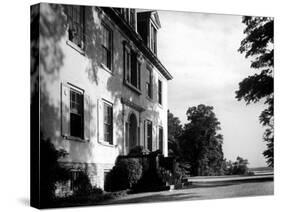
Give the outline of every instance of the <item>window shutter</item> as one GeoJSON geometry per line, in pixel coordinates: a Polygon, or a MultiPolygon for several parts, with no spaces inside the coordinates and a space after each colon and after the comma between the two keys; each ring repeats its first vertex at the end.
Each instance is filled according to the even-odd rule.
{"type": "Polygon", "coordinates": [[[103,113],[103,103],[102,101],[98,99],[97,102],[98,111],[97,109],[98,117],[98,141],[103,141],[104,139],[103,124],[104,126],[103,113]]]}
{"type": "Polygon", "coordinates": [[[144,148],[147,149],[147,121],[144,121],[144,148]]]}
{"type": "Polygon", "coordinates": [[[89,141],[90,141],[91,135],[91,128],[92,112],[92,106],[90,96],[89,96],[86,94],[84,94],[84,140],[89,141]]]}
{"type": "Polygon", "coordinates": [[[61,86],[61,132],[63,137],[68,137],[70,134],[70,89],[68,85],[62,83],[61,86]]]}
{"type": "Polygon", "coordinates": [[[129,124],[127,121],[125,124],[125,136],[126,134],[125,138],[126,136],[125,140],[126,148],[130,147],[129,146],[129,124]]]}
{"type": "Polygon", "coordinates": [[[137,132],[137,145],[140,146],[141,145],[140,138],[140,128],[138,125],[137,132]]]}
{"type": "Polygon", "coordinates": [[[150,78],[151,76],[150,85],[150,91],[151,99],[153,99],[153,79],[154,81],[153,76],[153,72],[151,69],[150,76],[151,74],[150,78]]]}

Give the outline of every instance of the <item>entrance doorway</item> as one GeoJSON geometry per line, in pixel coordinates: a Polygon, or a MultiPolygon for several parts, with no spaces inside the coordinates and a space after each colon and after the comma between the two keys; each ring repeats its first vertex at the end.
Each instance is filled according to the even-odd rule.
{"type": "Polygon", "coordinates": [[[127,153],[129,153],[132,148],[136,146],[137,146],[138,142],[138,128],[137,119],[134,113],[131,113],[129,117],[128,116],[128,121],[126,125],[126,135],[127,133],[126,139],[127,149],[127,153]]]}

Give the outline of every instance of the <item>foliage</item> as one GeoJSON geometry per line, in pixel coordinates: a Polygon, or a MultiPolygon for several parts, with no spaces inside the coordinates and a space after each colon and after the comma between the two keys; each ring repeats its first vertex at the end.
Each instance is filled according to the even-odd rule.
{"type": "Polygon", "coordinates": [[[83,171],[81,171],[78,176],[76,180],[74,181],[74,185],[75,189],[74,192],[74,196],[84,196],[96,194],[101,194],[103,193],[102,189],[94,187],[93,187],[87,174],[83,171]]]}
{"type": "Polygon", "coordinates": [[[58,159],[65,157],[67,154],[65,150],[57,150],[52,143],[48,140],[42,139],[40,143],[40,167],[42,167],[40,170],[40,194],[42,202],[43,205],[47,205],[54,201],[55,197],[55,193],[56,183],[59,182],[64,182],[70,179],[70,172],[66,169],[60,166],[58,162],[58,159]]]}
{"type": "Polygon", "coordinates": [[[130,188],[139,181],[142,176],[142,165],[138,159],[136,158],[125,158],[121,159],[117,159],[117,161],[110,174],[111,178],[111,183],[112,188],[110,188],[114,191],[123,190],[130,188]]]}
{"type": "Polygon", "coordinates": [[[100,193],[99,190],[98,188],[94,194],[84,195],[75,196],[75,195],[70,196],[58,199],[56,199],[56,200],[52,206],[55,207],[59,207],[76,206],[83,205],[81,206],[90,205],[94,205],[99,204],[104,201],[117,198],[122,197],[127,195],[127,191],[109,192],[104,192],[100,193]]]}
{"type": "Polygon", "coordinates": [[[133,188],[136,191],[153,191],[162,190],[163,187],[170,183],[171,184],[173,180],[173,177],[171,172],[161,167],[150,167],[149,169],[144,172],[142,177],[139,181],[133,188]]]}
{"type": "Polygon", "coordinates": [[[274,59],[273,36],[273,18],[261,17],[252,17],[244,16],[242,21],[246,26],[244,31],[245,37],[241,42],[240,48],[237,50],[241,53],[245,53],[245,58],[251,57],[251,68],[255,69],[259,72],[251,76],[249,76],[239,83],[239,90],[236,91],[236,97],[239,101],[244,98],[247,104],[251,103],[255,103],[261,100],[268,106],[261,114],[259,118],[263,126],[268,126],[264,134],[264,141],[267,142],[267,150],[263,152],[264,155],[267,159],[268,165],[273,167],[274,130],[273,126],[274,118],[274,110],[273,79],[274,59]]]}
{"type": "Polygon", "coordinates": [[[187,163],[181,162],[177,162],[175,168],[174,179],[175,185],[187,182],[188,178],[190,174],[190,165],[187,163]]]}
{"type": "Polygon", "coordinates": [[[180,137],[180,141],[179,145],[181,150],[181,154],[184,161],[188,162],[191,166],[191,175],[219,175],[223,174],[223,152],[222,150],[223,136],[217,132],[220,130],[220,123],[216,117],[213,111],[213,107],[201,104],[196,107],[190,107],[187,111],[186,115],[189,123],[184,126],[182,135],[180,137]]]}
{"type": "Polygon", "coordinates": [[[179,138],[182,133],[182,126],[181,126],[179,118],[174,116],[168,109],[168,143],[169,155],[172,156],[179,157],[180,152],[179,149],[179,138]]]}
{"type": "Polygon", "coordinates": [[[174,179],[172,174],[171,171],[168,170],[163,168],[164,167],[159,167],[157,170],[156,168],[157,172],[160,182],[164,184],[165,185],[166,185],[169,184],[167,185],[173,184],[173,179],[174,179]]]}
{"type": "Polygon", "coordinates": [[[225,174],[230,175],[245,175],[250,173],[249,171],[248,164],[249,164],[247,159],[243,159],[243,158],[238,156],[235,162],[230,161],[226,162],[226,167],[225,174]]]}
{"type": "Polygon", "coordinates": [[[134,157],[140,156],[147,155],[151,152],[142,146],[135,146],[135,147],[131,149],[128,155],[129,156],[136,156],[134,157]]]}

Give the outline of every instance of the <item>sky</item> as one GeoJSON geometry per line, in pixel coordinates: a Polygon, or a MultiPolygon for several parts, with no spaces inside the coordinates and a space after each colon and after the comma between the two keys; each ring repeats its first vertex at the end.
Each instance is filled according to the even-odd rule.
{"type": "Polygon", "coordinates": [[[235,91],[239,88],[238,84],[246,77],[255,73],[255,70],[250,69],[250,59],[245,59],[245,57],[237,51],[244,36],[243,32],[245,25],[241,23],[242,18],[241,16],[198,13],[166,11],[158,11],[159,16],[162,28],[158,31],[158,56],[164,65],[173,76],[172,80],[168,82],[168,107],[172,113],[180,119],[182,124],[186,123],[186,112],[189,107],[204,104],[214,107],[214,111],[221,124],[222,129],[220,132],[224,137],[223,151],[226,159],[234,161],[238,155],[249,160],[249,167],[267,166],[262,153],[266,148],[265,142],[262,139],[264,129],[259,122],[258,116],[265,107],[262,102],[254,104],[246,105],[244,101],[238,101],[235,98],[235,91]]]}

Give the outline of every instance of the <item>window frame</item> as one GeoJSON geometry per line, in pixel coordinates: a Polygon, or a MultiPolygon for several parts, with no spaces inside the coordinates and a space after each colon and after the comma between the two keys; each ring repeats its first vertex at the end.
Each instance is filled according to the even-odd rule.
{"type": "Polygon", "coordinates": [[[103,142],[109,145],[114,145],[113,138],[113,128],[114,130],[113,121],[113,104],[106,101],[103,101],[103,142]],[[109,124],[107,121],[106,123],[105,116],[106,118],[105,113],[107,112],[109,112],[105,110],[109,108],[111,109],[110,114],[111,121],[110,119],[109,124]],[[109,133],[106,133],[106,130],[105,126],[109,127],[110,130],[109,133]],[[106,134],[109,134],[109,139],[106,139],[106,134]]]}
{"type": "Polygon", "coordinates": [[[84,54],[85,48],[85,40],[86,42],[85,33],[85,21],[85,8],[84,6],[72,5],[65,5],[64,8],[64,12],[67,17],[68,31],[68,37],[67,44],[71,47],[78,51],[79,53],[84,54]],[[77,36],[79,41],[76,42],[74,39],[74,35],[71,34],[74,29],[71,29],[74,25],[78,26],[78,27],[80,31],[79,35],[77,36]],[[79,15],[79,20],[77,23],[77,20],[74,20],[75,18],[73,14],[75,9],[73,8],[79,8],[78,16],[76,13],[76,19],[79,15]],[[79,45],[79,42],[83,42],[81,43],[79,45]],[[70,15],[70,11],[71,9],[71,13],[70,15]]]}
{"type": "Polygon", "coordinates": [[[101,25],[102,28],[101,33],[102,37],[101,44],[101,51],[102,53],[101,66],[108,71],[112,73],[113,71],[113,31],[109,26],[108,24],[107,24],[103,21],[101,25]],[[109,39],[108,43],[109,47],[106,47],[104,44],[104,29],[107,30],[109,36],[108,39],[109,39]],[[107,52],[106,53],[106,62],[103,60],[105,60],[104,58],[103,51],[107,52]]]}
{"type": "Polygon", "coordinates": [[[78,189],[76,184],[78,183],[76,182],[82,174],[86,174],[84,173],[83,172],[83,171],[79,169],[71,169],[70,172],[70,186],[69,184],[70,191],[74,192],[78,190],[76,189],[78,189]]]}
{"type": "Polygon", "coordinates": [[[162,126],[160,125],[158,128],[158,148],[163,154],[164,140],[164,131],[162,126]],[[162,136],[160,136],[160,131],[162,131],[162,136]],[[162,143],[160,146],[160,141],[162,143]],[[161,147],[162,145],[162,149],[161,147]]]}
{"type": "Polygon", "coordinates": [[[84,91],[75,87],[71,85],[69,85],[69,96],[70,94],[69,101],[69,132],[70,138],[82,140],[85,140],[85,136],[84,127],[85,129],[84,123],[85,119],[84,121],[84,91]],[[76,94],[80,95],[81,101],[81,109],[80,107],[81,113],[81,123],[80,132],[80,136],[73,135],[72,128],[72,124],[71,114],[76,115],[80,115],[76,113],[73,111],[72,113],[72,93],[76,93],[76,94]]]}
{"type": "Polygon", "coordinates": [[[145,134],[146,145],[147,149],[152,152],[153,150],[153,123],[152,121],[147,119],[146,121],[145,119],[145,126],[146,130],[145,128],[146,136],[145,134]],[[149,136],[149,124],[151,127],[151,136],[149,136]],[[151,149],[149,149],[149,141],[151,141],[151,149]]]}
{"type": "Polygon", "coordinates": [[[146,96],[150,99],[152,100],[153,98],[153,71],[151,67],[147,66],[146,68],[148,75],[146,82],[146,96]]]}
{"type": "Polygon", "coordinates": [[[125,42],[124,43],[123,54],[124,60],[123,64],[124,74],[124,84],[126,85],[134,91],[138,93],[140,96],[141,92],[141,73],[142,61],[141,57],[138,52],[138,51],[135,50],[125,42]],[[135,78],[135,84],[132,82],[133,78],[132,79],[133,75],[135,78]],[[134,64],[134,68],[133,66],[134,64]],[[133,72],[134,70],[134,74],[133,72]]]}
{"type": "Polygon", "coordinates": [[[150,34],[149,46],[152,52],[156,55],[157,55],[157,27],[152,23],[154,22],[150,21],[149,28],[149,36],[150,34]]]}
{"type": "Polygon", "coordinates": [[[158,104],[162,105],[163,103],[163,83],[159,78],[158,81],[158,95],[157,93],[158,99],[158,104]]]}

